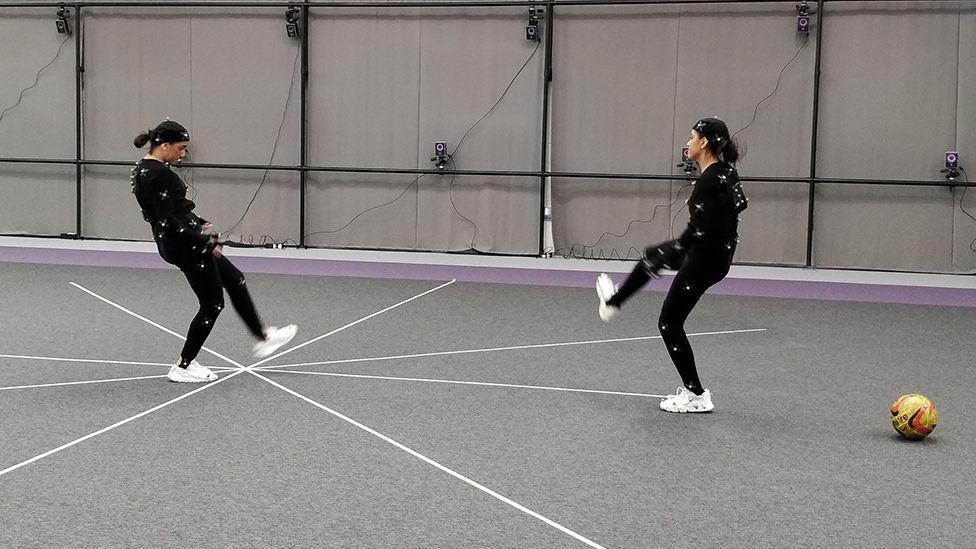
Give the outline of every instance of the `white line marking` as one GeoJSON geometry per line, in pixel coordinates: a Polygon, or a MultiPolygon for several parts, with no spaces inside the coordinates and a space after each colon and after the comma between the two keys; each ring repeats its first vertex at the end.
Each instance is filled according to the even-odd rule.
{"type": "MultiPolygon", "coordinates": [[[[447,351],[391,356],[301,363],[263,367],[267,369],[272,369],[353,363],[404,359],[424,357],[479,353],[540,348],[583,345],[661,339],[661,335],[656,336],[642,336],[638,337],[552,343],[502,347],[451,351],[447,351]]],[[[688,337],[763,332],[767,329],[747,329],[745,330],[737,330],[706,332],[687,334],[688,337]]]]}
{"type": "Polygon", "coordinates": [[[221,378],[216,381],[208,383],[203,386],[135,415],[53,449],[0,471],[1,476],[85,441],[106,432],[133,421],[216,385],[244,372],[244,369],[239,369],[225,377],[221,378]]]}
{"type": "Polygon", "coordinates": [[[135,365],[142,366],[164,366],[168,367],[173,364],[145,362],[90,359],[53,357],[40,356],[20,355],[0,354],[0,358],[34,360],[86,363],[105,364],[135,365]]]}
{"type": "Polygon", "coordinates": [[[545,390],[601,394],[655,398],[666,398],[667,395],[657,395],[627,392],[568,388],[498,383],[417,378],[381,376],[351,374],[272,369],[263,368],[258,370],[268,373],[282,373],[316,375],[336,377],[402,381],[425,382],[431,383],[454,384],[514,388],[536,389],[545,390]]]}
{"type": "Polygon", "coordinates": [[[457,279],[453,279],[448,282],[414,296],[355,321],[310,340],[268,357],[248,367],[249,368],[254,368],[279,357],[316,342],[324,338],[332,335],[396,308],[429,294],[455,283],[457,279]]]}
{"type": "MultiPolygon", "coordinates": [[[[108,304],[159,329],[180,339],[185,341],[185,337],[157,323],[103,297],[88,289],[74,282],[70,282],[71,285],[108,304]]],[[[206,347],[202,347],[203,350],[243,370],[244,366],[229,358],[206,347]]]]}
{"type": "Polygon", "coordinates": [[[17,389],[38,388],[76,385],[93,384],[148,379],[165,378],[167,375],[155,375],[151,376],[146,376],[106,379],[81,381],[65,382],[42,384],[16,386],[0,387],[0,391],[17,389]]]}
{"type": "Polygon", "coordinates": [[[540,514],[533,511],[457,472],[376,431],[342,414],[288,388],[248,368],[249,373],[286,392],[309,403],[314,406],[352,425],[369,433],[452,476],[489,495],[527,514],[596,549],[606,549],[600,545],[540,514]]]}

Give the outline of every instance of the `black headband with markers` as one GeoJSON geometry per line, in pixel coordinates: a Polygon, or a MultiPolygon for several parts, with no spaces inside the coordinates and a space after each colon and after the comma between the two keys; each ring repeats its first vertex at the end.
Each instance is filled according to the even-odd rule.
{"type": "Polygon", "coordinates": [[[153,129],[147,131],[153,147],[167,143],[174,143],[185,142],[190,140],[189,134],[185,127],[176,122],[167,120],[159,124],[153,129]]]}
{"type": "Polygon", "coordinates": [[[716,118],[705,118],[698,121],[693,127],[701,136],[720,146],[724,146],[731,139],[728,128],[724,122],[716,118]]]}

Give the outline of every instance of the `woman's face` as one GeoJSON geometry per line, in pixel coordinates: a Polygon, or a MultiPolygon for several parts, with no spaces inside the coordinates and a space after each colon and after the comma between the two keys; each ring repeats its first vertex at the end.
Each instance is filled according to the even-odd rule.
{"type": "Polygon", "coordinates": [[[165,143],[158,146],[159,153],[165,162],[172,164],[176,163],[183,159],[186,156],[189,143],[187,140],[182,142],[172,143],[165,143]]]}
{"type": "Polygon", "coordinates": [[[707,139],[703,138],[696,130],[691,130],[690,134],[690,138],[686,145],[689,151],[688,155],[691,160],[700,161],[704,153],[707,149],[708,143],[707,139]]]}

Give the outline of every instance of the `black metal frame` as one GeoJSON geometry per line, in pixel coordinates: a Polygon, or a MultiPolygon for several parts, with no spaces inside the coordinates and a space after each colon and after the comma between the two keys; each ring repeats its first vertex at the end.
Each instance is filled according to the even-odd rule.
{"type": "MultiPolygon", "coordinates": [[[[484,1],[442,0],[427,2],[373,2],[363,1],[327,2],[312,0],[293,0],[302,10],[300,128],[300,166],[197,163],[184,163],[186,167],[206,169],[224,169],[298,171],[300,175],[300,247],[305,247],[307,173],[314,172],[401,174],[438,174],[480,176],[538,177],[540,182],[539,256],[544,254],[545,203],[545,183],[552,178],[617,179],[671,181],[684,178],[673,174],[646,174],[559,172],[547,170],[547,143],[549,135],[550,91],[551,84],[554,13],[556,6],[663,5],[747,3],[752,4],[785,4],[786,0],[605,0],[540,0],[484,1]],[[495,170],[447,170],[371,167],[311,166],[307,164],[307,102],[309,67],[309,13],[312,8],[459,8],[539,6],[546,8],[544,34],[545,48],[541,162],[539,171],[495,170]]],[[[281,8],[290,4],[279,1],[174,1],[163,4],[157,2],[121,1],[23,2],[0,3],[0,8],[32,8],[73,7],[75,19],[74,37],[76,50],[75,113],[76,146],[75,159],[19,158],[0,158],[0,163],[17,163],[74,165],[76,169],[76,233],[68,237],[83,238],[82,227],[83,166],[129,166],[131,161],[91,160],[83,158],[83,123],[82,116],[84,75],[82,7],[187,7],[281,8]]],[[[816,184],[842,184],[903,186],[976,187],[976,182],[969,183],[934,180],[904,180],[829,178],[819,177],[817,173],[817,158],[824,5],[835,0],[817,0],[816,52],[815,56],[810,167],[808,177],[743,177],[743,181],[767,183],[806,183],[809,187],[806,251],[806,267],[813,266],[813,243],[816,184]]]]}

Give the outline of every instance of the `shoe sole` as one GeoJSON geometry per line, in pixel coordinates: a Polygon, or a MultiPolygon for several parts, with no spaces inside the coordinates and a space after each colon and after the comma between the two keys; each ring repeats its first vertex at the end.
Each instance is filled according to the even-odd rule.
{"type": "Polygon", "coordinates": [[[206,383],[215,381],[219,378],[215,377],[209,379],[187,378],[174,378],[167,375],[167,379],[171,382],[178,383],[206,383]]]}
{"type": "Polygon", "coordinates": [[[714,410],[714,406],[706,410],[679,409],[673,409],[661,408],[661,410],[670,413],[677,413],[681,414],[690,413],[710,413],[714,410]]]}
{"type": "Polygon", "coordinates": [[[255,358],[263,359],[271,355],[282,347],[288,344],[294,338],[297,333],[297,329],[296,332],[290,335],[286,340],[275,346],[266,350],[262,349],[261,351],[252,353],[255,358]]]}

